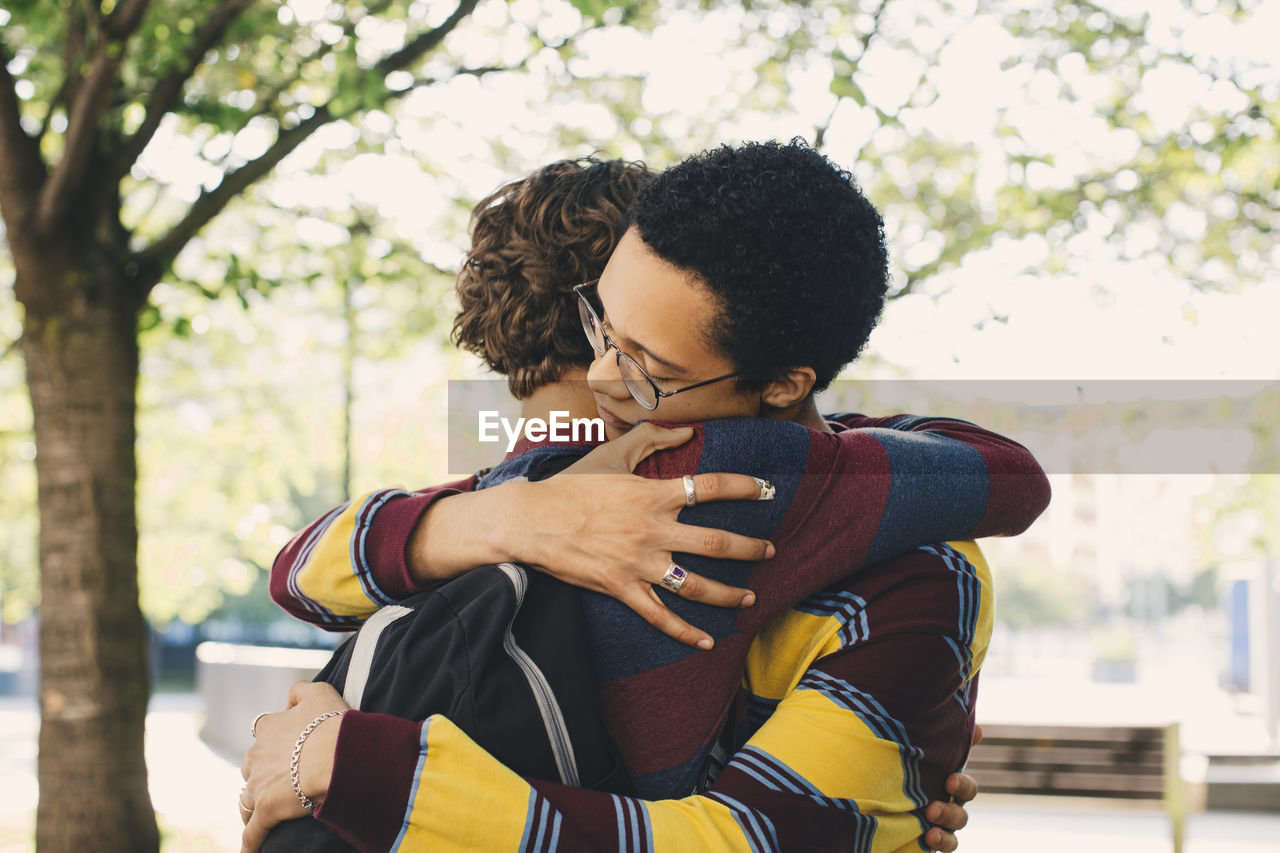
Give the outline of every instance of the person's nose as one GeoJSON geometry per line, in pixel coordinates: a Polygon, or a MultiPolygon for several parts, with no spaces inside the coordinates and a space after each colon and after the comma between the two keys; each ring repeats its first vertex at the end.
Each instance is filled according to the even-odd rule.
{"type": "Polygon", "coordinates": [[[631,396],[623,380],[618,366],[616,350],[611,346],[604,354],[596,357],[589,366],[587,377],[589,386],[593,392],[600,393],[618,400],[622,400],[631,396]]]}

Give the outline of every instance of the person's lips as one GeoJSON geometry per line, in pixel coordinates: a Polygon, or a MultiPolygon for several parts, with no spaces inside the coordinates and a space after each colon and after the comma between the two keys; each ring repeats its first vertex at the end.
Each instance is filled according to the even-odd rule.
{"type": "Polygon", "coordinates": [[[617,429],[626,430],[631,428],[633,424],[620,418],[597,402],[597,410],[600,416],[607,426],[617,429]]]}

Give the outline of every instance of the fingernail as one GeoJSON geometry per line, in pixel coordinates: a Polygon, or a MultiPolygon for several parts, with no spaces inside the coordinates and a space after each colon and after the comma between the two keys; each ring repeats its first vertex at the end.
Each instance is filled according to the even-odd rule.
{"type": "Polygon", "coordinates": [[[775,546],[771,543],[766,543],[765,554],[766,559],[771,558],[776,555],[776,550],[775,546]]]}
{"type": "Polygon", "coordinates": [[[704,638],[698,641],[697,646],[701,649],[706,650],[710,650],[713,646],[713,641],[709,638],[704,638]]]}
{"type": "Polygon", "coordinates": [[[762,501],[773,500],[776,495],[776,488],[771,482],[757,477],[753,477],[761,489],[757,500],[762,501]]]}
{"type": "Polygon", "coordinates": [[[751,592],[747,592],[742,598],[740,606],[745,607],[751,607],[755,602],[755,595],[751,592]]]}

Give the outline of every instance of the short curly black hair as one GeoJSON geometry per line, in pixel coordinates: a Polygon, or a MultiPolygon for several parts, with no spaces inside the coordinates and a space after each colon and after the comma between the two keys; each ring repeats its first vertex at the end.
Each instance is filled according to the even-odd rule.
{"type": "Polygon", "coordinates": [[[720,309],[707,338],[749,380],[770,382],[795,367],[808,366],[816,372],[815,392],[824,389],[842,368],[859,354],[882,312],[888,283],[888,263],[882,218],[846,172],[798,138],[787,144],[763,142],[713,148],[663,171],[640,189],[628,216],[643,242],[661,258],[693,274],[718,300],[720,309]]]}
{"type": "Polygon", "coordinates": [[[471,246],[455,285],[461,308],[453,323],[453,339],[459,346],[479,356],[492,371],[507,376],[511,393],[521,400],[543,385],[560,379],[569,368],[586,368],[595,356],[582,330],[573,286],[598,277],[627,227],[627,210],[642,184],[653,175],[643,163],[587,157],[555,161],[493,192],[474,206],[471,222],[471,246]]]}

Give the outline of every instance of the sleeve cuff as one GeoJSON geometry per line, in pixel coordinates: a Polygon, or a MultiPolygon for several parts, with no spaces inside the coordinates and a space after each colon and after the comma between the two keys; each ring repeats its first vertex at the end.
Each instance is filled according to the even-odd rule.
{"type": "Polygon", "coordinates": [[[387,851],[394,844],[403,823],[420,753],[422,724],[400,718],[351,710],[343,714],[334,759],[334,766],[327,795],[313,814],[360,851],[387,851]]]}
{"type": "Polygon", "coordinates": [[[408,547],[412,532],[420,519],[437,499],[475,490],[477,478],[473,476],[466,480],[425,490],[387,501],[370,520],[365,546],[378,588],[394,601],[410,597],[426,588],[414,579],[409,570],[408,547]]]}

